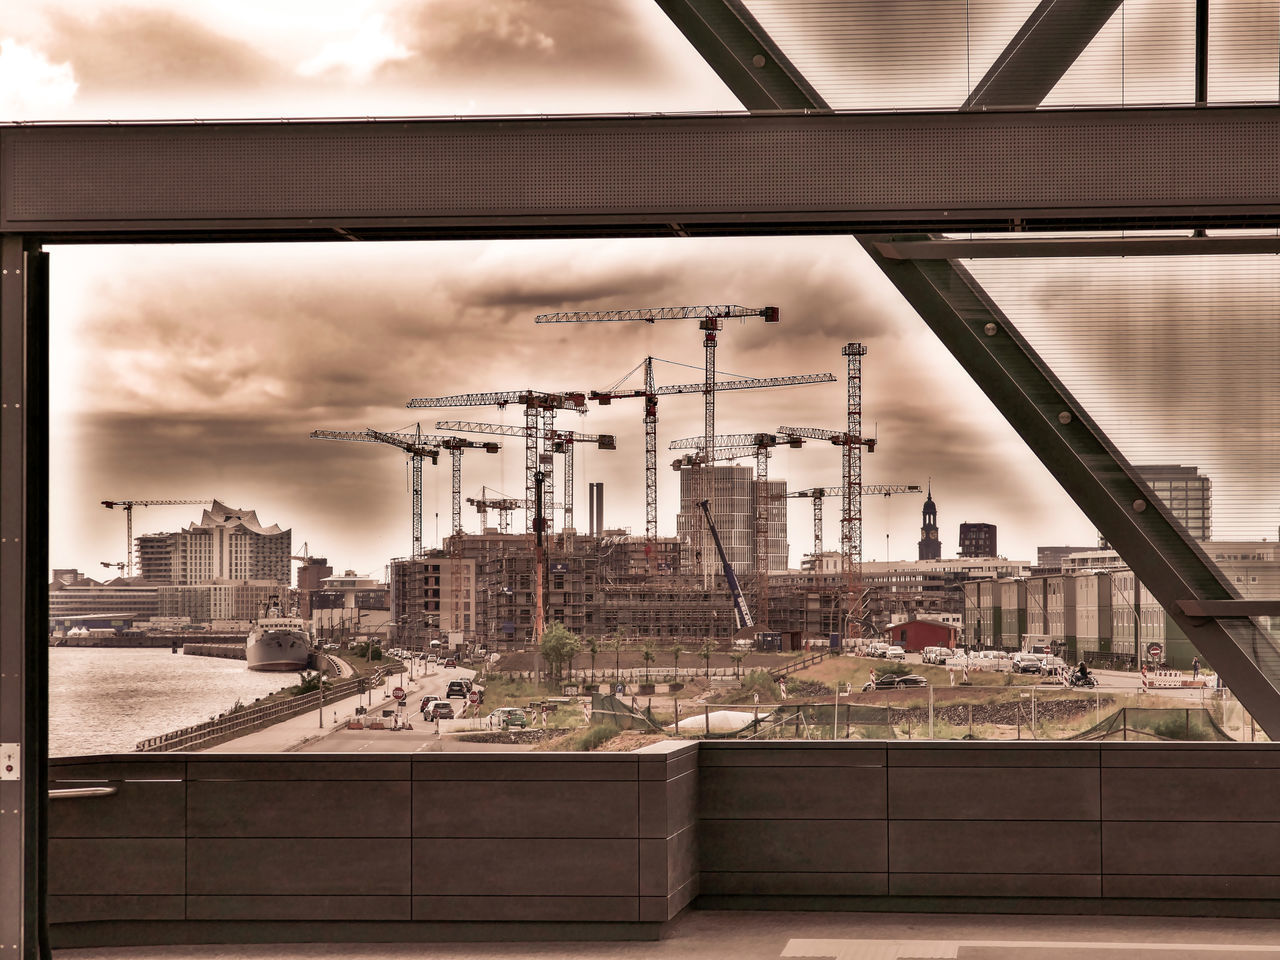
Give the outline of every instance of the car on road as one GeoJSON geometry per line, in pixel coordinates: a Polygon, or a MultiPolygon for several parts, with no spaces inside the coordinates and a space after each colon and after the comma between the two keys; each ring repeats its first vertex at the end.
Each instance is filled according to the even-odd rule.
{"type": "Polygon", "coordinates": [[[446,691],[445,698],[450,699],[456,696],[465,699],[468,695],[470,691],[470,685],[467,681],[461,680],[454,680],[449,682],[446,691]]]}
{"type": "Polygon", "coordinates": [[[446,700],[432,700],[422,712],[424,720],[453,719],[454,715],[453,705],[446,700]]]}
{"type": "Polygon", "coordinates": [[[504,729],[515,726],[525,729],[529,722],[527,715],[520,707],[502,707],[494,710],[488,717],[490,727],[500,726],[504,729]]]}
{"type": "Polygon", "coordinates": [[[445,668],[456,668],[458,665],[456,658],[451,657],[444,659],[443,666],[445,668]]]}
{"type": "Polygon", "coordinates": [[[900,646],[894,645],[890,645],[885,651],[883,655],[886,659],[904,661],[906,660],[906,651],[900,646]]]}
{"type": "Polygon", "coordinates": [[[919,687],[928,685],[928,679],[922,676],[911,674],[902,675],[896,674],[884,674],[876,678],[874,684],[869,681],[863,685],[862,692],[899,689],[901,687],[919,687]]]}
{"type": "Polygon", "coordinates": [[[867,652],[867,656],[871,657],[884,658],[886,652],[890,645],[884,642],[876,641],[868,645],[867,652]]]}

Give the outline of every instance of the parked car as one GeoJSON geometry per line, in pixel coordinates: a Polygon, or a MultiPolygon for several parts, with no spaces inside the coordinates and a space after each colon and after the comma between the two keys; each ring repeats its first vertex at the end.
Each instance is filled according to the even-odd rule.
{"type": "Polygon", "coordinates": [[[923,663],[937,664],[941,662],[945,656],[946,648],[934,646],[924,647],[921,653],[923,663]]]}
{"type": "Polygon", "coordinates": [[[446,699],[450,699],[456,696],[465,699],[470,691],[467,682],[460,680],[454,680],[449,682],[446,692],[446,699]]]}
{"type": "Polygon", "coordinates": [[[502,707],[493,711],[488,718],[490,727],[500,726],[504,729],[515,726],[526,728],[529,722],[526,713],[519,707],[502,707]]]}
{"type": "Polygon", "coordinates": [[[873,657],[883,658],[890,644],[883,642],[877,641],[871,643],[868,647],[868,656],[873,657]]]}
{"type": "Polygon", "coordinates": [[[900,646],[892,645],[887,647],[883,655],[886,659],[904,661],[906,660],[906,651],[900,646]]]}
{"type": "Polygon", "coordinates": [[[444,660],[443,667],[447,669],[448,668],[456,668],[458,665],[456,658],[450,657],[444,660]]]}
{"type": "Polygon", "coordinates": [[[1022,673],[1039,673],[1041,661],[1039,657],[1032,653],[1026,653],[1020,652],[1014,654],[1010,661],[1010,669],[1015,672],[1022,673]]]}
{"type": "Polygon", "coordinates": [[[424,720],[449,719],[454,719],[454,711],[451,703],[446,700],[433,700],[428,704],[428,708],[423,711],[424,720]]]}

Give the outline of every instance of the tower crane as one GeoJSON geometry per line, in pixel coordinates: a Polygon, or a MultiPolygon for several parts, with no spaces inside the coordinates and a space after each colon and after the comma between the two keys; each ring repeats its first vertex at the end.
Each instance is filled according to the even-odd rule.
{"type": "MultiPolygon", "coordinates": [[[[601,450],[616,450],[616,437],[609,434],[597,435],[552,429],[544,431],[544,441],[548,436],[551,441],[551,451],[564,455],[564,528],[573,528],[574,474],[576,443],[593,443],[601,450]]],[[[528,427],[511,425],[479,423],[467,421],[438,421],[435,428],[463,433],[495,434],[509,436],[527,436],[528,427]]]]}
{"type": "Polygon", "coordinates": [[[705,356],[704,405],[704,448],[710,456],[714,456],[715,358],[718,331],[722,329],[724,319],[760,317],[767,323],[780,322],[778,307],[747,308],[735,305],[703,305],[595,311],[575,311],[537,315],[535,323],[644,321],[651,324],[661,320],[697,319],[702,330],[705,356]]]}
{"type": "MultiPolygon", "coordinates": [[[[769,496],[768,487],[768,458],[772,449],[780,444],[798,449],[805,441],[803,437],[766,433],[718,435],[712,439],[719,448],[728,450],[748,449],[754,451],[756,461],[753,547],[755,582],[757,595],[756,606],[759,622],[763,629],[768,629],[768,583],[769,575],[767,533],[769,496]]],[[[702,442],[702,438],[688,438],[671,442],[670,449],[697,449],[702,442]]]]}
{"type": "MultiPolygon", "coordinates": [[[[487,527],[487,511],[496,510],[499,514],[499,529],[502,534],[509,534],[510,520],[510,513],[515,510],[535,511],[535,504],[525,500],[512,498],[504,496],[492,497],[487,497],[488,487],[482,487],[482,496],[478,498],[467,498],[467,503],[475,507],[481,518],[482,526],[487,527]]],[[[544,509],[561,509],[563,505],[559,503],[544,504],[544,509]]]]}
{"type": "Polygon", "coordinates": [[[371,428],[361,431],[315,430],[309,436],[314,439],[322,439],[381,443],[395,447],[410,455],[412,470],[412,498],[411,519],[413,535],[413,557],[422,554],[422,460],[427,457],[436,465],[441,450],[448,449],[452,462],[452,522],[455,535],[461,533],[461,456],[464,449],[477,448],[496,454],[501,446],[495,442],[482,443],[462,438],[422,434],[420,424],[415,424],[414,430],[390,431],[378,431],[371,428]]]}
{"type": "MultiPolygon", "coordinates": [[[[607,390],[590,392],[589,397],[602,405],[609,405],[615,400],[636,398],[644,400],[646,522],[646,540],[650,547],[657,537],[657,525],[656,438],[658,397],[706,392],[706,386],[703,382],[655,387],[653,372],[654,357],[646,357],[644,361],[607,390]],[[621,385],[642,366],[644,370],[644,388],[622,389],[621,385]]],[[[712,388],[714,392],[737,390],[783,387],[835,381],[835,377],[830,374],[807,374],[791,376],[766,378],[745,378],[717,381],[712,388]]]]}
{"type": "MultiPolygon", "coordinates": [[[[779,310],[776,306],[760,307],[723,305],[676,306],[597,311],[578,311],[543,314],[535,317],[535,323],[641,321],[652,324],[660,320],[696,319],[703,334],[704,359],[704,452],[710,462],[714,461],[716,370],[715,353],[718,341],[718,333],[723,327],[724,319],[760,317],[767,323],[780,322],[779,310]]],[[[709,552],[707,545],[708,530],[703,524],[700,537],[705,557],[709,552]]],[[[702,491],[712,502],[714,514],[715,492],[713,485],[709,490],[702,491]]],[[[708,579],[709,567],[704,562],[704,580],[708,579]]]]}
{"type": "MultiPolygon", "coordinates": [[[[512,403],[522,404],[525,410],[526,467],[526,501],[534,502],[533,476],[538,470],[539,414],[547,427],[554,428],[554,416],[558,410],[567,409],[586,414],[586,398],[583,392],[550,392],[530,390],[465,394],[441,397],[411,399],[406,405],[411,408],[432,408],[474,406],[495,406],[501,409],[512,403]]],[[[545,479],[545,499],[552,500],[553,486],[549,475],[545,479]]],[[[531,514],[526,519],[526,533],[532,533],[533,519],[531,514]]],[[[546,456],[550,457],[550,449],[546,449],[546,456]]]]}
{"type": "Polygon", "coordinates": [[[798,428],[781,427],[778,432],[813,439],[826,440],[842,448],[842,484],[841,549],[849,607],[845,617],[851,622],[850,639],[855,640],[860,636],[863,613],[861,575],[862,551],[862,447],[866,447],[868,453],[874,452],[876,439],[862,437],[861,360],[867,353],[866,345],[851,341],[842,348],[842,355],[847,358],[847,424],[844,432],[802,427],[798,428]]]}
{"type": "Polygon", "coordinates": [[[127,563],[123,561],[119,562],[109,562],[103,561],[99,563],[106,568],[115,568],[120,573],[124,573],[127,563]]]}
{"type": "MultiPolygon", "coordinates": [[[[811,498],[813,502],[813,521],[814,539],[813,556],[817,557],[822,554],[823,536],[822,530],[823,518],[823,500],[828,496],[840,496],[843,500],[844,492],[843,488],[829,487],[816,487],[777,495],[784,498],[811,498]]],[[[887,497],[896,494],[924,492],[918,484],[871,484],[862,486],[862,494],[882,495],[887,497]]],[[[779,428],[781,432],[793,428],[779,428]]]]}
{"type": "Polygon", "coordinates": [[[213,502],[207,499],[201,500],[190,499],[188,500],[102,500],[100,504],[109,509],[119,506],[123,508],[126,516],[127,538],[126,567],[128,576],[133,577],[133,548],[132,525],[132,511],[135,506],[147,507],[165,505],[193,505],[213,502]]]}

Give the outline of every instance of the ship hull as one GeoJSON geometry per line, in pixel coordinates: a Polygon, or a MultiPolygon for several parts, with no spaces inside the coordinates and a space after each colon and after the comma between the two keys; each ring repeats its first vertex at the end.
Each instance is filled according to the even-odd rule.
{"type": "Polygon", "coordinates": [[[311,641],[305,630],[289,627],[278,627],[257,625],[251,632],[246,642],[246,658],[248,669],[256,671],[298,671],[307,668],[311,641]]]}

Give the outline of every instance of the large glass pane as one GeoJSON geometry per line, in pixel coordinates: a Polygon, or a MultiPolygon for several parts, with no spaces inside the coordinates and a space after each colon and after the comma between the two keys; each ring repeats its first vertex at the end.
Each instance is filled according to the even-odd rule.
{"type": "MultiPolygon", "coordinates": [[[[1242,598],[1267,599],[1280,596],[1280,421],[1280,261],[1273,255],[1219,257],[1113,258],[966,261],[967,267],[1138,472],[1242,598]]],[[[1276,636],[1276,622],[1262,617],[1261,624],[1276,636]]]]}

